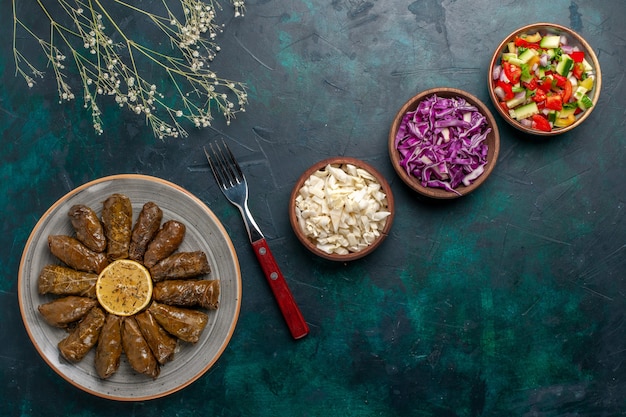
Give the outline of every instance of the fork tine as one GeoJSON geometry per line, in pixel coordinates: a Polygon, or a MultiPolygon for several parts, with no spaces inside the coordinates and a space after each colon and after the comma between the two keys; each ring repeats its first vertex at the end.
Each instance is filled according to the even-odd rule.
{"type": "Polygon", "coordinates": [[[222,177],[218,171],[217,160],[212,144],[210,144],[211,150],[213,157],[210,154],[206,147],[203,147],[205,154],[210,166],[212,172],[220,188],[224,188],[225,184],[222,177]]]}
{"type": "Polygon", "coordinates": [[[224,141],[223,142],[224,148],[227,154],[224,158],[225,160],[229,158],[230,162],[228,165],[229,171],[234,177],[237,183],[245,181],[245,177],[241,168],[235,157],[230,149],[224,141]],[[228,156],[228,158],[225,157],[228,156]]]}
{"type": "Polygon", "coordinates": [[[212,171],[218,183],[223,189],[227,189],[245,181],[245,177],[239,165],[231,151],[224,141],[222,140],[224,151],[218,142],[209,144],[212,155],[210,155],[205,146],[204,150],[210,165],[212,171]]]}
{"type": "Polygon", "coordinates": [[[240,184],[238,183],[243,182],[244,178],[243,173],[240,166],[235,157],[226,143],[222,139],[222,145],[224,145],[224,152],[222,152],[222,148],[216,143],[215,145],[218,149],[220,153],[221,161],[224,172],[228,173],[231,185],[240,184]]]}

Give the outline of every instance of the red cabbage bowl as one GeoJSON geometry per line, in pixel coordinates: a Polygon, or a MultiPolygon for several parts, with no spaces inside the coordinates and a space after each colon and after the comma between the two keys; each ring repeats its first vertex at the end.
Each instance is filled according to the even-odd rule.
{"type": "Polygon", "coordinates": [[[399,110],[393,120],[388,136],[388,150],[393,167],[400,178],[412,189],[423,196],[435,199],[453,199],[469,194],[483,184],[492,172],[496,164],[500,148],[500,135],[495,119],[484,103],[468,92],[454,88],[433,88],[422,92],[409,99],[399,110]]]}

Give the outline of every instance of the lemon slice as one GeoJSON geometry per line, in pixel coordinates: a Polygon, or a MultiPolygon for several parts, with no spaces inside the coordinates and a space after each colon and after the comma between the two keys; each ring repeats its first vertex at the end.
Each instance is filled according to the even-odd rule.
{"type": "Polygon", "coordinates": [[[127,259],[121,259],[115,261],[107,266],[100,274],[97,280],[96,287],[96,292],[97,298],[103,308],[112,314],[123,316],[129,316],[138,313],[148,305],[152,297],[152,289],[153,291],[152,279],[149,272],[144,266],[137,262],[127,259]]]}

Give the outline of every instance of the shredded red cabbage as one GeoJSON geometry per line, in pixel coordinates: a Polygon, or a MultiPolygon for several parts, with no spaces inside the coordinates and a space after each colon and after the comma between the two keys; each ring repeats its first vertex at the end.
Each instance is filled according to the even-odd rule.
{"type": "Polygon", "coordinates": [[[395,146],[401,155],[400,164],[410,176],[416,177],[423,186],[442,188],[460,195],[455,189],[461,184],[468,186],[483,173],[487,160],[488,147],[485,139],[491,130],[484,115],[480,113],[476,107],[468,103],[462,97],[444,98],[435,94],[421,101],[415,111],[406,113],[401,122],[395,140],[395,146]]]}

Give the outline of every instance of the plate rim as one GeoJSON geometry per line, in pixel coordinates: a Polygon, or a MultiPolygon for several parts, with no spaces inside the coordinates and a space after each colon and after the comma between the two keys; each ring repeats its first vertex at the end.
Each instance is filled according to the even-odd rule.
{"type": "Polygon", "coordinates": [[[118,401],[145,401],[165,397],[186,388],[205,374],[213,367],[228,346],[236,328],[241,309],[242,291],[241,269],[236,250],[228,233],[221,222],[209,207],[195,195],[181,186],[170,181],[158,177],[142,174],[114,174],[89,181],[73,189],[59,197],[40,217],[33,227],[23,248],[18,270],[17,290],[19,307],[23,325],[34,348],[47,365],[66,381],[78,389],[101,398],[118,401]],[[224,237],[229,250],[232,256],[236,272],[236,300],[233,320],[224,339],[215,356],[210,360],[197,372],[184,382],[175,387],[148,395],[134,396],[118,396],[98,391],[82,385],[58,369],[44,353],[42,348],[38,344],[28,323],[24,305],[25,301],[24,275],[27,261],[26,256],[35,236],[42,225],[54,211],[68,199],[84,190],[99,184],[119,180],[131,180],[146,181],[160,184],[173,189],[183,194],[191,200],[214,221],[216,227],[224,237]]]}

